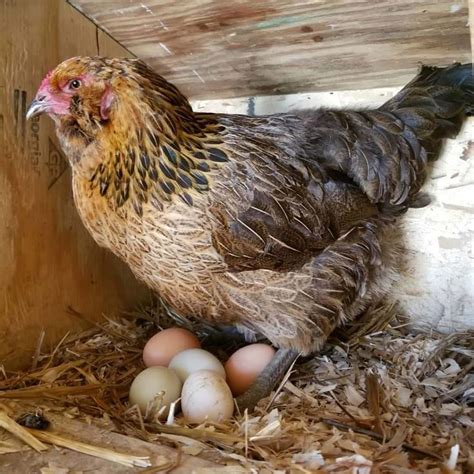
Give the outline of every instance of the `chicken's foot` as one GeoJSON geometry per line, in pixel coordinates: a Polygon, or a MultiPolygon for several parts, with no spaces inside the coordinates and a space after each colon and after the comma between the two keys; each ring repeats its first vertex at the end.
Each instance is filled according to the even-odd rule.
{"type": "Polygon", "coordinates": [[[297,351],[290,349],[279,349],[273,358],[256,380],[245,393],[236,398],[236,402],[239,409],[243,412],[246,408],[251,409],[263,398],[267,397],[282,379],[299,354],[297,351]]]}

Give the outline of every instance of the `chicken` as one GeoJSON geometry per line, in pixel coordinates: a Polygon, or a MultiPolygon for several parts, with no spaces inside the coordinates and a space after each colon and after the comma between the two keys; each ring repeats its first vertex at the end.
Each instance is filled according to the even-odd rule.
{"type": "Polygon", "coordinates": [[[400,249],[396,240],[400,215],[409,208],[427,204],[419,192],[425,179],[428,160],[437,156],[441,139],[457,135],[465,115],[473,112],[474,84],[471,65],[456,65],[446,68],[423,67],[417,77],[379,109],[359,111],[308,110],[258,117],[193,112],[185,96],[140,60],[78,57],[64,61],[45,77],[27,113],[28,118],[46,112],[56,123],[57,135],[72,168],[74,198],[80,217],[96,242],[122,258],[136,275],[177,311],[218,324],[234,325],[250,339],[258,332],[280,349],[252,388],[238,400],[241,407],[250,407],[270,392],[298,354],[306,355],[319,350],[334,329],[353,319],[386,294],[397,277],[400,249]]]}

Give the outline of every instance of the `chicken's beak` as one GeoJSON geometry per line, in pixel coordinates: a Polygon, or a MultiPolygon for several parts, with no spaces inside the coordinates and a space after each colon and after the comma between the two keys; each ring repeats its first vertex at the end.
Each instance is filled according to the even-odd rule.
{"type": "Polygon", "coordinates": [[[41,98],[35,98],[31,103],[27,111],[26,115],[26,119],[28,120],[43,113],[47,110],[48,106],[48,104],[44,97],[39,97],[41,98]]]}

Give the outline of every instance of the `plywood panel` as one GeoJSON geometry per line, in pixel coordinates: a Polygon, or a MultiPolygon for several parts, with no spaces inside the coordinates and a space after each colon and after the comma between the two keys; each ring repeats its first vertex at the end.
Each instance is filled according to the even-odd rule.
{"type": "Polygon", "coordinates": [[[437,64],[471,60],[467,0],[334,0],[328,1],[306,0],[297,1],[285,0],[241,0],[232,2],[215,0],[142,0],[68,0],[136,55],[144,59],[192,98],[217,98],[277,94],[323,90],[358,89],[401,85],[411,77],[420,62],[437,64]]]}
{"type": "MultiPolygon", "coordinates": [[[[414,327],[425,330],[436,330],[447,332],[474,328],[474,194],[474,118],[470,118],[465,124],[461,132],[455,140],[447,140],[441,156],[434,164],[425,189],[433,199],[431,205],[422,209],[412,209],[403,217],[402,224],[405,230],[404,243],[407,249],[407,269],[389,297],[398,301],[414,327]]],[[[198,101],[193,102],[194,109],[200,111],[211,111],[224,113],[265,114],[285,112],[289,110],[315,107],[344,108],[355,108],[379,106],[397,92],[396,87],[370,90],[315,93],[220,100],[198,101]]]]}
{"type": "MultiPolygon", "coordinates": [[[[142,472],[156,473],[163,472],[171,474],[189,474],[194,472],[207,473],[216,473],[223,472],[224,467],[203,459],[185,454],[177,450],[157,442],[151,443],[120,434],[72,419],[48,413],[47,417],[51,422],[53,430],[68,438],[135,456],[148,456],[153,467],[146,470],[124,466],[116,463],[76,452],[66,448],[57,447],[51,448],[44,452],[38,453],[31,449],[25,451],[8,454],[2,453],[0,468],[0,474],[39,473],[47,472],[57,474],[68,473],[108,474],[138,474],[142,472]],[[158,466],[166,466],[162,471],[158,466]]],[[[243,471],[235,471],[239,474],[243,471]]]]}
{"type": "Polygon", "coordinates": [[[1,0],[0,5],[0,56],[2,63],[0,69],[0,345],[0,363],[13,367],[29,362],[41,331],[45,331],[44,349],[58,341],[67,331],[77,329],[85,324],[73,313],[78,313],[87,319],[98,319],[104,313],[112,313],[121,308],[128,308],[144,297],[144,292],[135,282],[128,269],[96,246],[80,222],[72,200],[69,170],[57,144],[51,121],[46,118],[25,122],[26,106],[32,99],[43,76],[61,60],[79,52],[97,54],[98,48],[105,54],[128,54],[119,45],[102,32],[96,33],[96,26],[61,0],[1,0]]]}

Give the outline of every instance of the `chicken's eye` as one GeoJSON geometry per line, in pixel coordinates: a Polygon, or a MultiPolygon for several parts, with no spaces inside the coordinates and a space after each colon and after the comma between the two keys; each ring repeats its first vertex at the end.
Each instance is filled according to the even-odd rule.
{"type": "Polygon", "coordinates": [[[72,89],[76,89],[80,88],[81,84],[81,81],[78,79],[74,79],[69,82],[69,88],[72,89]]]}

